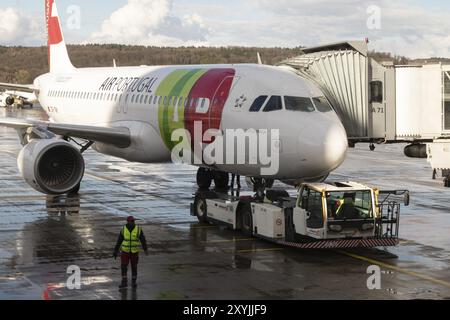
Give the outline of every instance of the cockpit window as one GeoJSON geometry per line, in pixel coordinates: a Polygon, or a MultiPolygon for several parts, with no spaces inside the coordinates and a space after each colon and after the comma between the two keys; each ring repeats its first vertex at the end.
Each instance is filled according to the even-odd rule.
{"type": "Polygon", "coordinates": [[[282,110],[282,101],[281,96],[272,96],[269,100],[263,111],[266,112],[274,111],[278,110],[282,110]]]}
{"type": "Polygon", "coordinates": [[[315,111],[314,105],[313,104],[310,98],[304,97],[300,97],[286,96],[284,97],[285,101],[285,105],[287,110],[298,111],[307,112],[311,112],[315,111]]]}
{"type": "Polygon", "coordinates": [[[323,112],[329,112],[333,110],[327,99],[324,97],[317,97],[312,99],[318,111],[323,112]]]}
{"type": "Polygon", "coordinates": [[[249,110],[251,112],[258,112],[260,110],[264,103],[267,99],[268,96],[258,96],[260,97],[256,98],[249,110]]]}

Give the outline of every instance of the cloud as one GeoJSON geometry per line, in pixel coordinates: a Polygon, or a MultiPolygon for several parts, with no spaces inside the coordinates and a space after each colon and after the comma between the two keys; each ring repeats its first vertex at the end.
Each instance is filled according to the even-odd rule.
{"type": "Polygon", "coordinates": [[[32,45],[41,44],[45,40],[43,29],[43,19],[23,13],[14,8],[0,8],[0,17],[2,17],[2,21],[0,24],[0,44],[5,45],[32,45]]]}
{"type": "Polygon", "coordinates": [[[128,0],[128,3],[124,6],[112,13],[110,17],[103,22],[100,31],[93,33],[90,37],[87,42],[105,43],[137,44],[163,46],[171,46],[192,45],[206,43],[206,38],[210,31],[203,22],[202,18],[198,15],[194,14],[187,14],[182,17],[175,16],[172,12],[173,0],[128,0]]]}
{"type": "Polygon", "coordinates": [[[435,10],[425,3],[419,5],[410,0],[399,2],[384,0],[377,1],[367,0],[280,0],[276,1],[264,0],[249,0],[256,9],[270,14],[266,27],[271,29],[271,37],[277,42],[283,38],[287,46],[298,45],[316,45],[321,43],[370,38],[371,42],[371,49],[391,52],[412,57],[450,56],[450,21],[448,17],[449,12],[435,10]],[[367,25],[367,21],[372,13],[367,11],[369,7],[375,5],[380,9],[381,29],[370,29],[367,25]]]}

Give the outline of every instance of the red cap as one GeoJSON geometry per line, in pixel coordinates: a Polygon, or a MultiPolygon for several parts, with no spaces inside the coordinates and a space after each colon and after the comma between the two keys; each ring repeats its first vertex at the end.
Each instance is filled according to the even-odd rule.
{"type": "Polygon", "coordinates": [[[135,221],[135,218],[132,216],[128,216],[127,218],[127,222],[131,222],[135,221]]]}

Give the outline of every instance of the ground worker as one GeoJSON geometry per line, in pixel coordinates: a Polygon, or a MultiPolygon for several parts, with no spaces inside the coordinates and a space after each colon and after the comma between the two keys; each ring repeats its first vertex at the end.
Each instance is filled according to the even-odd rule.
{"type": "Polygon", "coordinates": [[[135,223],[135,219],[132,215],[127,218],[127,224],[122,229],[119,235],[113,254],[114,258],[117,258],[120,249],[122,282],[119,287],[125,289],[128,285],[128,278],[127,274],[128,266],[131,262],[132,274],[132,288],[137,288],[137,266],[138,264],[140,247],[142,247],[146,255],[148,254],[146,240],[142,229],[135,223]]]}

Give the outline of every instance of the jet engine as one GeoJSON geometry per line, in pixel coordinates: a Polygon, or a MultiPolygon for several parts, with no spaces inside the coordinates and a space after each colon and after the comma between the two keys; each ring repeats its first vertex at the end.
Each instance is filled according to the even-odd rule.
{"type": "Polygon", "coordinates": [[[84,160],[79,150],[69,143],[63,140],[57,139],[32,139],[21,151],[18,158],[18,167],[25,181],[33,188],[41,193],[55,195],[67,193],[77,188],[83,177],[85,167],[84,160]]]}

